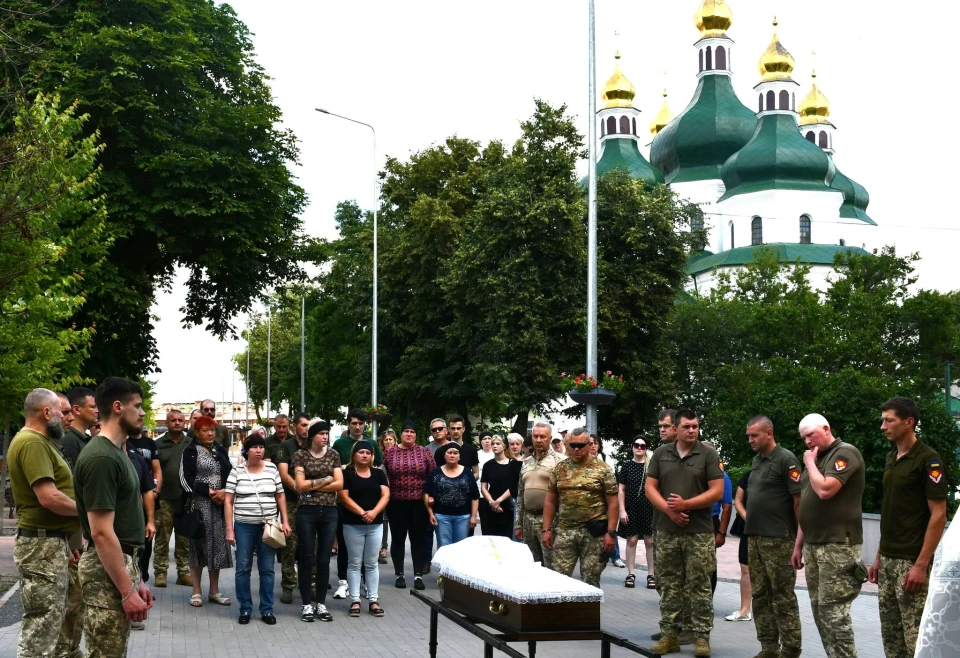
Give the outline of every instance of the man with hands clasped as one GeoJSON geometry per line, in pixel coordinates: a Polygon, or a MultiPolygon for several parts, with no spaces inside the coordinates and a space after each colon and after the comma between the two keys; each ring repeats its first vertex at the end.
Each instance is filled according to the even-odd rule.
{"type": "Polygon", "coordinates": [[[674,417],[678,441],[663,445],[654,452],[647,470],[645,489],[647,498],[660,513],[657,529],[657,576],[662,589],[661,608],[661,639],[650,650],[662,654],[679,652],[678,636],[684,599],[688,598],[691,614],[690,629],[695,637],[695,657],[706,658],[711,655],[709,636],[713,626],[713,609],[710,574],[716,569],[715,535],[711,512],[712,505],[723,496],[724,482],[717,451],[699,441],[699,423],[697,415],[692,410],[680,409],[674,417]]]}

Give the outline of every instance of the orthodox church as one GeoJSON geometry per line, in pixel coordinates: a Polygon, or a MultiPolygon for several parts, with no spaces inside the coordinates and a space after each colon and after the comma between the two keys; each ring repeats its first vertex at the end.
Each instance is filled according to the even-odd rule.
{"type": "Polygon", "coordinates": [[[776,18],[770,43],[759,59],[759,76],[751,109],[739,99],[732,86],[734,41],[726,34],[732,24],[733,14],[724,0],[704,0],[694,16],[700,37],[693,46],[697,52],[697,89],[685,110],[675,117],[668,107],[665,90],[663,106],[649,127],[653,138],[647,159],[641,150],[638,123],[640,112],[634,107],[635,87],[622,73],[618,53],[614,72],[602,90],[603,107],[598,113],[601,149],[597,164],[598,175],[618,167],[651,184],[665,183],[681,197],[702,206],[704,226],[691,227],[708,231],[705,245],[687,266],[688,289],[705,294],[717,284],[717,273],[751,263],[758,248],[774,249],[783,262],[801,262],[811,266],[811,283],[820,290],[826,287],[836,253],[850,250],[862,254],[874,222],[866,213],[869,197],[865,188],[840,172],[834,160],[834,126],[830,119],[830,104],[814,80],[807,94],[797,101],[798,84],[792,77],[796,61],[778,39],[776,18]]]}

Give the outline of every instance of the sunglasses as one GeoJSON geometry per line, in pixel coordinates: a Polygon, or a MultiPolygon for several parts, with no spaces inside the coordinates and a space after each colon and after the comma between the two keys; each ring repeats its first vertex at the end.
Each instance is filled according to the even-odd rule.
{"type": "Polygon", "coordinates": [[[200,410],[203,412],[215,412],[215,408],[204,408],[200,410]]]}
{"type": "Polygon", "coordinates": [[[435,427],[431,428],[430,432],[436,432],[441,431],[446,429],[447,428],[440,426],[442,427],[435,427]]]}
{"type": "Polygon", "coordinates": [[[634,442],[633,447],[636,448],[646,449],[646,444],[640,443],[635,443],[634,442]]]}
{"type": "Polygon", "coordinates": [[[583,449],[589,445],[590,444],[585,442],[581,443],[574,443],[572,442],[568,444],[571,448],[575,450],[579,450],[583,449]]]}

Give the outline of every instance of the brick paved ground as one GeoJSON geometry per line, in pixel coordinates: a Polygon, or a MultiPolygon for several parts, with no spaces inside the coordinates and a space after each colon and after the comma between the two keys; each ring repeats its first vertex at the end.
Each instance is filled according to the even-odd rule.
{"type": "MultiPolygon", "coordinates": [[[[303,623],[298,619],[299,605],[276,605],[279,624],[270,628],[255,617],[249,626],[236,625],[237,603],[227,608],[209,604],[197,610],[188,606],[189,588],[176,586],[153,590],[157,598],[145,631],[132,633],[129,655],[133,658],[243,658],[262,657],[278,658],[343,656],[388,657],[427,656],[428,609],[409,595],[409,590],[395,590],[390,566],[380,566],[385,580],[380,600],[388,616],[378,620],[365,613],[355,620],[346,616],[347,602],[327,600],[335,619],[332,623],[303,623]]],[[[629,591],[622,586],[625,570],[609,567],[603,572],[602,584],[606,599],[602,609],[602,627],[644,645],[650,644],[649,634],[656,631],[659,617],[657,593],[639,586],[646,574],[638,572],[638,588],[629,591]]],[[[711,640],[715,658],[752,657],[759,651],[752,622],[726,622],[722,617],[739,607],[739,591],[737,581],[721,580],[715,596],[715,628],[711,640]]],[[[862,658],[882,657],[876,597],[865,593],[854,604],[854,623],[858,647],[862,658]]],[[[439,656],[483,656],[483,643],[441,617],[439,637],[439,656]]],[[[811,616],[806,590],[798,590],[804,629],[804,657],[821,658],[825,656],[811,616]]],[[[538,655],[553,658],[580,658],[599,655],[599,643],[570,643],[543,644],[538,655]]],[[[736,539],[720,550],[721,578],[738,577],[736,539]]],[[[19,623],[0,629],[0,658],[15,658],[19,623]]],[[[222,590],[233,599],[233,571],[221,574],[222,590]]],[[[428,576],[428,593],[437,594],[434,578],[428,576]]],[[[614,658],[635,655],[614,647],[614,658]]],[[[681,655],[692,656],[692,647],[685,647],[681,655]]],[[[7,605],[18,605],[13,598],[7,605]]],[[[516,645],[523,652],[526,646],[516,645]]]]}

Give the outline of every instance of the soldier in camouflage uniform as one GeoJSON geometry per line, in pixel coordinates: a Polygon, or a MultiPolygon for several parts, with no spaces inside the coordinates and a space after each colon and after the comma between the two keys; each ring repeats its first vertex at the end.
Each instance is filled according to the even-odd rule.
{"type": "Polygon", "coordinates": [[[309,414],[299,412],[294,420],[294,435],[286,439],[276,453],[276,461],[284,488],[289,523],[292,533],[282,551],[281,585],[282,587],[281,602],[287,604],[293,603],[292,592],[298,587],[296,567],[297,558],[296,511],[299,499],[293,475],[290,471],[289,465],[295,452],[306,445],[310,418],[309,414]]]}
{"type": "Polygon", "coordinates": [[[799,529],[791,561],[796,569],[804,568],[813,616],[828,658],[857,658],[850,612],[851,606],[867,577],[867,570],[862,561],[862,499],[865,481],[865,470],[862,457],[856,447],[834,438],[827,420],[821,414],[811,414],[803,418],[798,429],[808,448],[803,457],[805,471],[801,478],[801,498],[798,514],[799,529]]]}
{"type": "Polygon", "coordinates": [[[773,424],[766,416],[757,416],[747,423],[746,433],[750,446],[757,454],[753,460],[746,511],[744,536],[740,541],[748,541],[749,576],[753,594],[754,623],[762,651],[756,658],[800,658],[802,644],[799,608],[795,591],[796,572],[791,563],[797,529],[796,511],[799,507],[801,487],[800,463],[794,455],[775,441],[773,424]]]}
{"type": "Polygon", "coordinates": [[[585,583],[599,587],[601,573],[613,551],[619,514],[618,485],[612,469],[606,464],[590,454],[590,438],[586,428],[576,428],[568,433],[565,442],[569,458],[556,464],[544,505],[542,538],[544,546],[553,550],[553,570],[568,576],[572,574],[579,558],[582,579],[585,583]],[[556,515],[556,537],[552,527],[556,515]]]}
{"type": "Polygon", "coordinates": [[[79,529],[72,474],[57,445],[63,434],[63,410],[56,394],[46,389],[34,389],[26,398],[24,406],[25,420],[23,428],[12,440],[7,456],[12,491],[18,517],[18,527],[14,551],[14,561],[19,572],[23,613],[17,656],[23,658],[55,655],[67,606],[69,576],[69,564],[79,557],[78,552],[69,550],[69,539],[79,529]]]}
{"type": "Polygon", "coordinates": [[[541,562],[544,567],[552,568],[553,550],[543,545],[543,510],[548,489],[553,478],[555,465],[566,458],[551,448],[552,426],[545,422],[538,422],[532,430],[533,454],[524,460],[520,474],[514,535],[518,541],[523,541],[531,551],[535,561],[541,562]]]}
{"type": "Polygon", "coordinates": [[[662,654],[679,652],[678,634],[681,625],[684,600],[688,600],[691,616],[689,629],[695,636],[695,657],[706,658],[711,655],[709,636],[713,626],[713,608],[710,578],[716,566],[715,536],[711,513],[712,505],[723,496],[724,481],[717,451],[699,442],[699,424],[696,413],[683,409],[676,411],[674,419],[679,434],[676,442],[663,445],[656,450],[648,466],[645,489],[647,498],[661,514],[658,522],[656,568],[662,589],[661,608],[661,639],[650,650],[662,654]]]}
{"type": "Polygon", "coordinates": [[[943,461],[934,450],[917,439],[915,429],[920,410],[912,399],[898,397],[887,401],[882,407],[882,430],[895,447],[888,455],[883,476],[883,495],[881,512],[880,543],[877,557],[869,572],[870,582],[878,583],[881,632],[886,658],[910,658],[914,655],[921,618],[926,599],[932,559],[945,527],[948,486],[943,461]]]}
{"type": "Polygon", "coordinates": [[[183,451],[192,441],[184,431],[184,415],[178,408],[167,412],[167,432],[156,440],[157,453],[162,473],[162,479],[155,519],[156,527],[154,562],[154,582],[156,587],[166,587],[169,562],[169,546],[171,535],[174,535],[175,551],[174,550],[178,585],[192,586],[192,581],[189,569],[189,538],[176,534],[174,528],[174,512],[179,506],[183,491],[180,481],[179,472],[183,451]]]}

